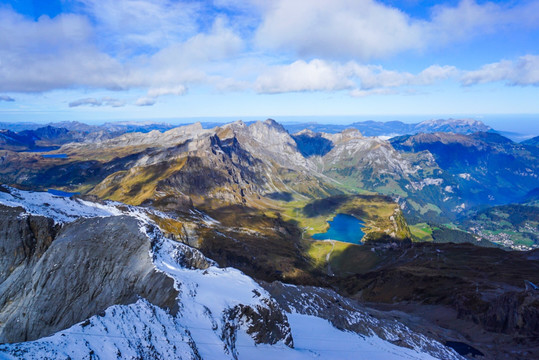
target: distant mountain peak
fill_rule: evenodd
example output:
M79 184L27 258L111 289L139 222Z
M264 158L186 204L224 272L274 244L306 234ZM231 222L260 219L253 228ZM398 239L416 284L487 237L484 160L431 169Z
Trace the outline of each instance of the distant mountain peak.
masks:
M469 134L477 132L485 132L493 129L478 120L468 118L462 119L456 119L450 118L448 119L435 119L427 120L415 125L414 129L418 132L451 132L456 133Z
M267 126L275 129L281 132L287 132L287 130L279 123L273 119L269 118L264 121L263 120L263 124Z
M361 132L357 129L353 128L348 128L342 131L343 140L344 139L360 138L363 137Z
M419 123L419 125L431 125L450 124L455 124L476 125L484 125L484 123L478 120L470 118L458 119L450 118L448 119L434 119L426 120L422 122Z

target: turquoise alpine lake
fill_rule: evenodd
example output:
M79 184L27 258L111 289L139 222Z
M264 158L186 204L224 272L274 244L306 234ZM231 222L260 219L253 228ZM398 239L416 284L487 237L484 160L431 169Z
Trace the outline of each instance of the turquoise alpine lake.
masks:
M315 234L311 237L316 240L334 240L356 244L360 244L363 237L364 233L361 229L364 223L351 215L343 214L337 214L334 219L328 222L330 226L327 232Z

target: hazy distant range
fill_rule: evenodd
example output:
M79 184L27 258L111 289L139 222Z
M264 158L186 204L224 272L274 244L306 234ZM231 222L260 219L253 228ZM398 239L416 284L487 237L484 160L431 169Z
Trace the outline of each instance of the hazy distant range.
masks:
M319 115L289 116L268 114L257 116L233 116L211 117L190 117L164 118L149 118L95 119L91 120L85 119L80 121L87 124L98 125L119 121L124 122L166 123L173 125L188 124L196 122L202 122L204 127L210 127L225 123L241 120L248 122L272 118L287 127L296 128L296 125L311 123L334 125L346 125L356 122L375 121L379 122L398 121L408 124L421 122L434 119L474 119L482 122L498 132L514 141L519 142L539 135L539 114L505 114L473 115L461 114L448 116L448 115L337 115ZM18 123L21 121L11 121L6 118L3 122ZM36 119L36 121L28 121L34 123L46 123ZM79 119L68 119L78 121Z
M351 116L334 116L330 115L318 116L313 115L299 116L282 116L269 114L264 116L212 117L200 117L169 119L159 119L159 121L175 124L180 124L191 123L199 121L205 123L220 123L236 121L236 120L251 121L263 120L267 118L272 118L284 125L296 123L308 123L313 122L321 124L336 124L343 125L371 120L383 122L392 121L400 121L404 123L418 123L426 120L437 119L446 119L450 118L461 119L465 118L478 120L517 142L539 135L539 114L514 114L492 115L453 115L449 116L445 115L379 115L367 116L363 115Z
M419 123L427 120L436 119L446 119L450 118L459 119L474 119L482 122L498 132L514 141L519 142L539 135L539 114L504 114L502 115L455 115L451 116L435 115L406 115L342 116L285 116L271 115L265 116L225 117L201 117L193 118L161 119L165 122L172 123L192 123L198 121L205 123L208 126L225 122L231 122L240 119L247 122L272 118L285 126L289 125L309 123L347 125L355 122L374 121L382 122L395 121L399 121L405 123Z

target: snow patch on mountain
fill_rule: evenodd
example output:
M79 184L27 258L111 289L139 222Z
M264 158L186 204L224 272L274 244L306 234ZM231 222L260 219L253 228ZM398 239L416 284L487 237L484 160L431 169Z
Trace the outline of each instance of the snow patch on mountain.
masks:
M12 207L24 207L26 214L39 215L52 218L57 223L68 223L77 220L78 218L103 217L121 215L122 212L109 204L102 204L76 199L58 196L45 192L32 192L19 190L11 187L3 186L0 190L0 204Z
M406 185L406 188L411 188L415 190L421 190L426 186L439 186L443 183L443 179L439 178L426 178L418 182L409 182L411 183Z
M110 203L103 205L75 199L56 197L47 193L32 193L9 188L7 192L0 192L0 202L9 206L22 206L29 213L53 217L58 222L69 222L78 217L129 215L139 219L140 231L147 235L152 244L150 254L157 269L171 277L178 292L178 313L174 315L142 299L131 305L114 305L105 312L48 337L29 342L0 345L0 357L18 359L96 358L193 359L266 359L284 358L289 359L355 359L360 353L371 359L434 359L431 353L445 353L445 359L460 358L435 341L428 340L439 352L427 351L424 346L402 347L381 338L375 332L365 335L336 328L329 320L316 316L319 310L297 312L291 308L287 311L261 286L240 271L232 268L218 268L215 262L206 258L197 250L164 237L158 227L148 218L146 209ZM350 318L357 322L365 320L362 316L350 313ZM384 338L391 339L389 332ZM396 339L403 335L395 334Z

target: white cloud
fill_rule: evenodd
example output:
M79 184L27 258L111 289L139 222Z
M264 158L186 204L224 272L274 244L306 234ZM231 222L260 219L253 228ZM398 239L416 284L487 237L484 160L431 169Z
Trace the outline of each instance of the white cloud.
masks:
M258 93L275 93L305 91L328 91L352 88L355 84L350 78L351 73L348 68L335 64L331 64L321 60L315 59L308 63L302 60L297 61L289 65L279 66L271 68L265 73L258 77L255 83L255 88Z
M389 95L396 94L399 92L394 89L384 88L379 88L375 89L371 89L367 90L357 89L350 91L350 96L355 97L364 97L374 95Z
M461 0L457 6L453 7L444 6L440 5L433 8L432 17L429 23L426 27L426 37L431 44L452 42L471 39L485 34L499 32L504 30L508 27L514 26L519 27L537 27L539 20L539 1L534 0L521 2L510 2L506 3L486 2L479 4L474 0Z
M90 0L76 0L82 7L83 11L93 19L96 25L96 32L105 35L96 40L107 50L122 55L126 55L150 49L157 51L178 41L184 41L198 32L198 12L202 6L200 2L188 1L154 0L150 1L142 0L116 0L112 1Z
M461 79L461 83L466 86L477 84L502 81L510 85L528 86L530 85L539 86L539 56L535 55L528 55L520 57L517 61L503 60L498 62L485 65L477 70L464 73Z
M91 44L92 28L88 21L83 17L71 14L58 16L53 19L43 15L36 22L7 9L0 9L0 44L0 91L27 92L38 92L61 88L80 87L95 87L115 89L122 87L122 79L125 75L125 71L116 60L98 50Z
M42 92L57 89L80 88L91 88L117 90L125 90L135 88L143 88L179 94L185 92L186 84L211 82L218 78L212 73L212 65L237 54L243 47L243 40L228 27L224 19L218 17L207 32L198 33L186 40L175 40L168 46L151 55L140 55L122 60L105 52L96 45L97 31L85 16L72 14L60 15L54 18L43 16L36 21L25 17L9 9L0 8L0 32L6 36L0 36L0 91L21 92Z
M256 42L261 48L285 51L293 51L304 57L345 58L355 58L366 59L394 54L400 51L411 49L417 49L422 47L422 28L420 22L414 22L405 14L398 10L370 0L297 0L293 1L277 0L265 15L264 19L256 34Z
M395 93L397 91L388 89L406 86L417 86L430 85L457 75L459 71L453 66L445 66L433 65L416 74L389 70L377 65L364 65L353 62L343 64L335 62L328 62L319 59L315 59L307 63L301 59L291 64L271 67L258 77L255 83L255 90L260 93L276 93L306 91L335 91L347 89L351 89L351 96L360 96Z
M193 66L202 63L223 60L239 55L244 45L242 38L231 29L224 18L217 18L210 29L207 33L198 33L184 42L177 42L155 54L151 59L154 66L177 67L188 65Z
M264 11L261 24L256 33L255 39L258 46L262 49L294 54L304 58L318 57L328 59L362 60L377 59L412 50L424 50L431 46L440 47L451 42L468 41L482 35L502 31L509 27L539 27L539 1L513 2L499 4L492 2L483 2L479 4L474 0L462 0L456 6L440 5L434 7L430 18L425 20L414 18L395 8L373 0L274 0Z
M152 88L148 91L148 96L154 98L165 95L183 95L187 92L187 88L185 86L181 85L177 85L177 86L166 87Z
M101 101L95 98L83 98L71 102L69 103L69 107L76 107L86 105L95 106L99 106L102 104Z
M463 0L455 6L435 6L429 20L418 20L397 9L373 0L222 0L212 2L160 0L122 0L106 2L95 0L73 0L77 14L65 14L52 18L44 16L36 20L21 15L5 7L0 7L0 64L0 92L43 92L56 89L99 89L122 90L136 89L146 95L136 104L153 105L158 97L166 95L183 95L194 86L209 86L219 91L254 91L264 93L349 90L353 96L399 92L401 87L430 85L446 79L460 78L465 85L493 81L504 81L511 85L536 84L536 59L530 55L517 61L502 61L462 75L455 67L433 65L418 73L390 69L366 63L365 59L380 58L411 50L426 51L431 45L463 40L511 26L537 27L539 22L539 1L497 3ZM121 106L101 99L94 99L107 106Z
M84 98L73 101L69 103L69 107L88 106L102 106L121 107L126 104L121 100L109 97L103 97L99 99L95 98Z
M146 97L142 97L136 100L135 105L140 106L151 106L155 104L156 100L155 98Z
M411 85L430 85L442 80L452 77L458 74L458 70L452 66L447 66L433 65L425 69L416 75L406 72L387 70L380 66L366 65L368 66L355 64L354 67L355 74L361 79L361 88L366 90L378 88L397 87Z

